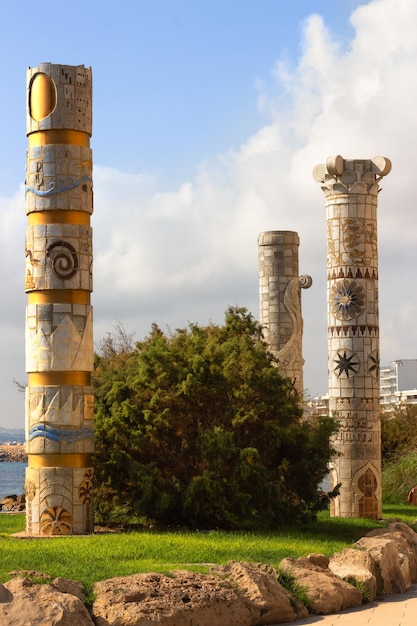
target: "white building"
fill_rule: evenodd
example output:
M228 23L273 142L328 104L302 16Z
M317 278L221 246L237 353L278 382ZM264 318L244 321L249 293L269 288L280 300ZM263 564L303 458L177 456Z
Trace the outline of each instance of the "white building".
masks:
M403 359L391 362L391 364L380 368L381 410L388 410L392 405L397 405L403 402L417 404L417 359Z

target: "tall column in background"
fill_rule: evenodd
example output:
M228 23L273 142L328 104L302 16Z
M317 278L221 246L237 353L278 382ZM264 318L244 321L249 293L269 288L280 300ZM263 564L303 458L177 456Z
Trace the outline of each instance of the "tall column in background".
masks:
M279 361L283 375L291 379L296 390L302 397L303 389L303 374L302 341L303 323L301 313L301 299L300 288L307 288L311 286L312 280L310 276L299 276L299 263L298 259L299 237L297 233L292 231L267 231L260 234L258 240L259 283L260 303L260 322L264 329L264 336L270 350Z
M329 412L340 421L340 430L334 439L333 446L340 454L333 462L331 473L332 487L341 482L340 495L332 503L331 514L336 517L360 517L378 519L382 516L380 416L378 284L377 220L378 181L392 170L390 160L378 156L370 160L348 160L337 156L328 158L326 165L317 165L313 172L314 178L319 182L326 197L327 217L327 290L328 312L329 398Z
M26 443L28 455L28 468L26 473L27 535L85 534L93 531L92 485L93 475L91 456L94 450L93 423L93 394L91 384L93 361L92 307L89 300L92 289L92 231L89 220L93 210L91 133L92 129L92 73L90 68L45 63L27 71L27 131L28 139L26 185L26 206L28 221L26 236L26 290L28 298L26 316L26 370L28 374L28 385L26 393Z

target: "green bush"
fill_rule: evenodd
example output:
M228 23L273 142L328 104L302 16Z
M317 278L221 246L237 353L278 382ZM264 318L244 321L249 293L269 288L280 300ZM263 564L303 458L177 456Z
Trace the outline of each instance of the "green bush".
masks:
M276 360L267 350L259 323L244 309L228 308L224 326L210 325L203 327L193 324L166 336L155 324L149 336L130 350L123 334L120 350L109 337L104 343L104 352L97 356L94 383L96 403L95 425L96 447L96 519L103 522L114 507L135 518L146 519L148 524L206 529L213 528L233 529L272 528L284 523L314 516L318 506L317 486L325 476L332 451L329 446L329 437L337 428L335 420L326 416L303 421L300 402L289 380L281 376Z
M392 504L405 504L410 490L417 485L417 453L408 453L393 459L385 464L382 474L382 481L383 499L385 503Z
M382 459L384 464L396 459L401 455L416 451L417 449L417 405L405 404L394 406L391 411L381 413L381 439Z

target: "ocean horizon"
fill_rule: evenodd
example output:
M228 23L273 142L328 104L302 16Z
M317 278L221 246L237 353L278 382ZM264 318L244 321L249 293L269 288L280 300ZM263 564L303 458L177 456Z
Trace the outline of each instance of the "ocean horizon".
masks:
M20 495L24 493L25 471L27 466L27 462L0 462L0 500L9 495Z

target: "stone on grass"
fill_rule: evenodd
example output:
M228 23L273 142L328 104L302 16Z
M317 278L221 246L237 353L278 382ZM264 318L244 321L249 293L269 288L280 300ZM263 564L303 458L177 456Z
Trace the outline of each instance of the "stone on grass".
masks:
M397 542L397 549L400 556L400 560L406 558L408 562L409 571L411 582L417 582L417 535L409 525L399 522L390 523L386 529L375 529L367 533L366 537L383 535L392 539Z
M227 565L215 567L211 570L221 575L228 582L235 586L238 594L244 601L251 613L252 624L258 626L266 624L275 624L283 622L290 622L306 616L308 612L305 606L297 602L285 588L277 580L279 571L265 565L234 561L230 561Z
M96 626L151 626L155 624L159 626L230 626L234 624L241 626L253 626L250 611L241 597L220 576L179 570L167 575L155 573L147 573L114 578L96 583L93 587L93 592L96 596L93 604L92 611Z
M349 582L353 579L357 582L362 584L366 590L367 594L366 599L369 601L375 600L377 594L376 573L376 564L374 558L367 552L361 549L349 548L345 548L340 552L333 555L329 562L329 569L337 576Z
M79 598L69 593L64 593L48 584L35 584L26 578L15 578L0 586L0 624L6 626L95 626L85 606Z
M385 528L371 531L356 543L358 547L368 552L374 558L376 565L377 594L403 593L410 587L412 583L417 581L417 551L416 547L417 535L406 524L394 523Z
M293 575L298 584L306 589L306 593L309 600L309 610L314 613L319 614L326 614L338 612L347 608L359 606L362 604L362 595L359 590L334 574L327 568L323 568L314 564L309 558L304 557L299 559L287 558L283 559L280 564L280 569ZM317 554L312 559L317 561Z

